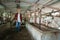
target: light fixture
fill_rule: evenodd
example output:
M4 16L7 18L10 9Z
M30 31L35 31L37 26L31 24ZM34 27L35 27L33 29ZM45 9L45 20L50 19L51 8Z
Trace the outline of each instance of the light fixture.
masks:
M59 12L54 12L56 13L52 13L52 15L57 16L55 15L59 15Z
M32 16L34 16L34 13L32 13Z
M57 28L60 29L60 27Z

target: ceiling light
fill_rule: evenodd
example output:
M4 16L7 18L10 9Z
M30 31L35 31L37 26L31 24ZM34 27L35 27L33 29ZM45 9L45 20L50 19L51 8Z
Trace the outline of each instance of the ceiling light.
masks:
M59 30L60 28L60 27L58 28Z

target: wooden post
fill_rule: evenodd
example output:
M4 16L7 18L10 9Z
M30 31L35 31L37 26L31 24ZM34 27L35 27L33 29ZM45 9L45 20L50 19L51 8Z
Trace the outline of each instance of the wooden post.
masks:
M35 13L35 24L36 22L36 11Z
M39 24L40 26L39 26L41 30L41 23L42 14L41 13L43 8L46 8L42 6L40 9L38 7L39 13Z
M41 8L39 11L39 27L41 30L41 16L42 18L41 13Z

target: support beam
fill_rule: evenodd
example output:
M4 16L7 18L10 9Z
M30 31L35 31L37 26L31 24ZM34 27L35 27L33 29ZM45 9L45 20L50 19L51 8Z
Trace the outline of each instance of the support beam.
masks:
M60 11L60 8L56 8L51 6L43 6L46 7L53 9Z
M56 3L60 2L60 0L58 0L50 4L47 4L49 5L47 6L52 5Z

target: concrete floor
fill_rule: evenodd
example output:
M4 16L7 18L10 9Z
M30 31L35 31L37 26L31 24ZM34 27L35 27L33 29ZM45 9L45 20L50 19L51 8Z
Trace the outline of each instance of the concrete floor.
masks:
M0 29L4 31L0 32L0 40L33 40L33 39L26 28L25 27L21 27L21 31L19 32L14 31L14 29L9 29L11 28L6 29L6 28L4 29L6 30ZM6 26L7 26L7 25L6 24ZM3 26L3 28L4 28L4 27Z

